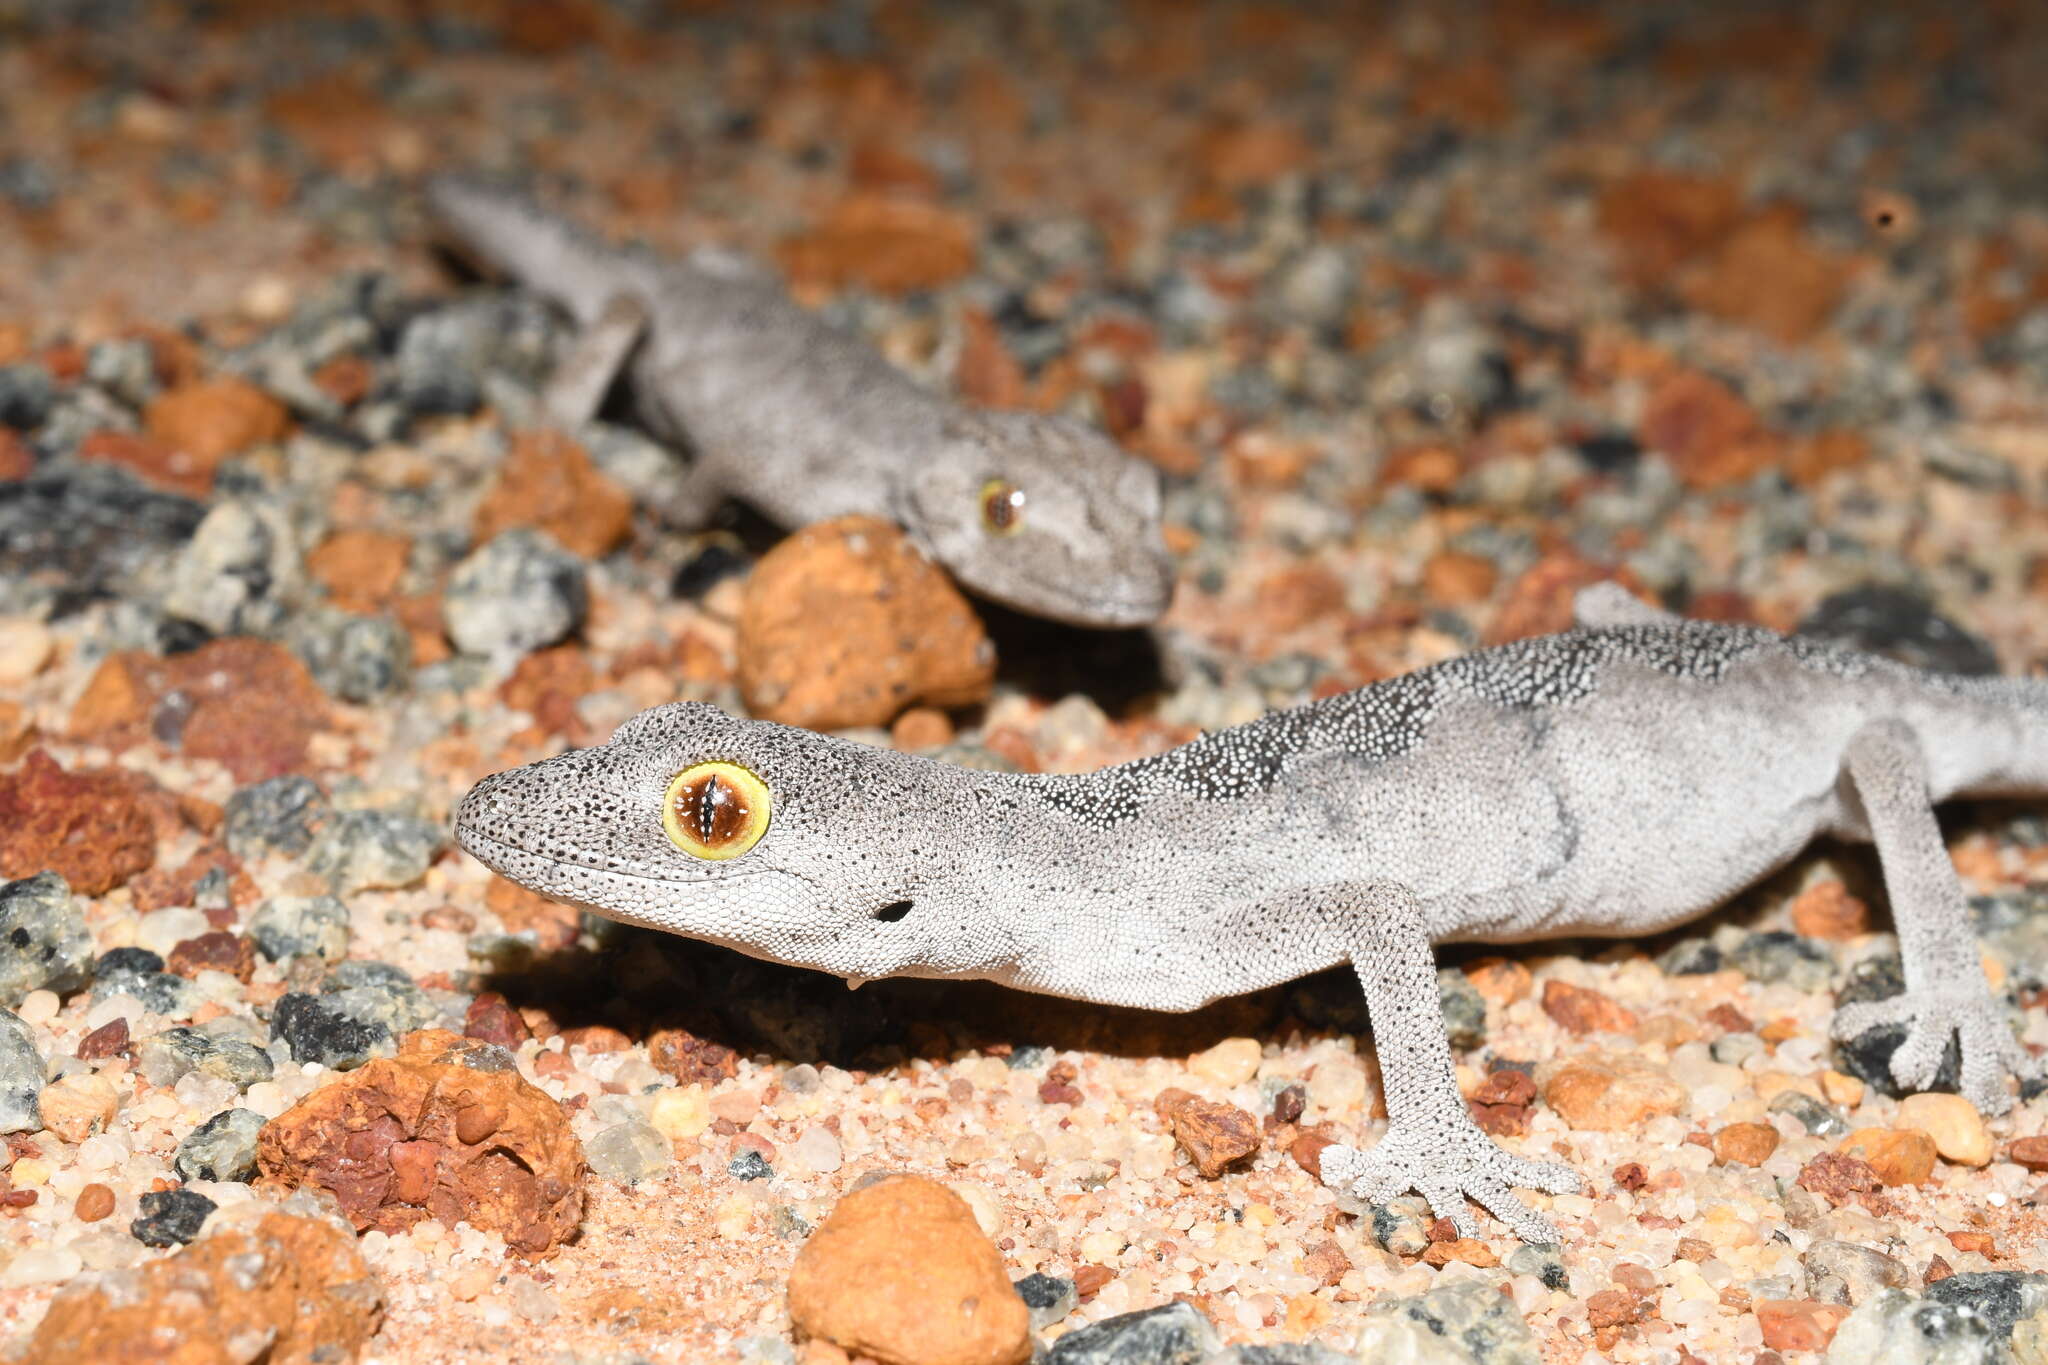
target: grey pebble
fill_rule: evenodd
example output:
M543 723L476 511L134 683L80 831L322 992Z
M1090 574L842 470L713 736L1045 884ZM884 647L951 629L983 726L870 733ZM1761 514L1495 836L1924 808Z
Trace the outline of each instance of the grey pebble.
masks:
M55 405L57 394L55 382L49 370L39 363L29 362L0 366L0 424L21 431L31 430L42 425Z
M273 1077L275 1068L269 1053L245 1038L222 1037L191 1028L176 1028L160 1032L138 1042L133 1049L138 1071L153 1085L170 1086L192 1071L231 1082L241 1089Z
M313 955L334 963L345 956L349 940L349 917L345 903L333 896L276 896L264 901L251 918L247 932L260 953L274 961L286 961L294 957Z
M1453 1049L1473 1050L1483 1045L1486 1035L1486 1005L1484 999L1460 968L1448 967L1437 970L1440 1002L1448 1038Z
M84 987L91 977L93 943L82 910L64 878L55 872L46 871L0 886L0 1006L17 1007L30 991L41 988L64 994Z
M272 1015L272 1037L285 1043L293 1060L302 1063L313 1062L338 1070L350 1070L376 1057L393 1055L395 1048L392 1032L382 1023L366 1022L331 1004L327 998L296 992L284 995L277 1002Z
M442 828L406 814L376 810L337 811L320 831L307 855L307 870L326 879L338 895L366 889L397 889L419 882L444 844Z
M1710 939L1703 937L1689 937L1682 939L1657 957L1656 962L1660 969L1668 975L1701 975L1713 973L1728 965L1720 948Z
M1159 1307L1111 1317L1065 1334L1053 1346L1049 1358L1053 1365L1198 1365L1221 1347L1220 1339L1207 1319L1189 1303L1176 1301Z
M1509 1253L1504 1263L1510 1274L1527 1274L1536 1277L1548 1288L1561 1291L1567 1287L1568 1279L1561 1250L1557 1245L1521 1244Z
M9 1010L0 1010L0 1134L35 1131L42 1128L38 1100L45 1081L45 1064L36 1049L32 1027Z
M743 1182L773 1177L773 1169L760 1152L749 1147L738 1152L727 1164L728 1174Z
M1746 935L1729 956L1729 963L1750 979L1762 983L1786 983L1804 992L1825 991L1834 979L1835 963L1828 951L1817 941L1786 931L1764 931Z
M150 1013L173 1016L189 1013L199 1002L197 989L191 981L163 970L163 959L156 953L137 947L123 947L103 953L95 962L92 998L95 1003L122 994L132 996Z
M284 776L242 787L231 794L224 809L223 830L228 849L240 859L256 859L274 851L296 858L306 852L331 809L324 794L311 780L301 776Z
M583 1145L592 1172L601 1178L624 1184L631 1184L657 1176L667 1169L672 1159L671 1143L661 1133L646 1122L636 1120L618 1123L599 1131Z
M522 655L559 642L581 627L589 606L584 564L545 535L523 527L503 531L456 566L444 594L443 615L449 637L463 653L492 656Z
M1475 1280L1461 1280L1412 1297L1382 1299L1369 1309L1366 1320L1385 1322L1375 1359L1465 1360L1486 1365L1539 1365L1540 1355L1532 1333L1510 1299L1491 1284Z
M1870 1248L1832 1239L1819 1239L1811 1244L1801 1259L1807 1273L1809 1295L1824 1301L1851 1305L1860 1304L1884 1289L1903 1289L1911 1286L1914 1278L1907 1266L1896 1258ZM1840 1288L1839 1298L1833 1291Z
M180 1179L240 1182L248 1181L256 1173L258 1133L266 1121L260 1113L244 1108L232 1108L220 1112L195 1129L178 1145L173 1160L173 1166Z
M297 612L284 632L287 645L303 660L319 685L331 695L353 703L367 703L405 689L410 680L412 661L412 636L388 615L362 615L326 608Z
M284 508L247 497L216 502L173 562L161 605L171 614L199 623L215 633L272 636L280 629L303 584L303 560L298 537Z
M161 554L187 542L206 513L201 505L188 499L150 489L123 468L104 462L39 469L11 488L12 497L0 501L0 576L58 575L75 589L123 589L135 586Z
M1924 1294L1928 1300L1973 1312L1988 1324L1995 1339L2010 1340L2017 1323L2048 1315L2048 1274L2017 1271L1961 1272L1927 1286ZM2048 1339L2035 1344L2048 1346Z
M1923 1298L1894 1289L1882 1289L1860 1304L1839 1326L1826 1359L1833 1365L2003 1365L2048 1358L2048 1276L2018 1272L1961 1273L1929 1285Z
M1356 1365L1357 1356L1312 1343L1281 1343L1269 1345L1249 1345L1232 1348L1213 1358L1217 1365Z
M431 1024L441 1013L418 985L400 968L383 962L355 960L337 963L321 982L321 1004L365 1023L380 1025L396 1036Z
M1014 1288L1027 1307L1030 1326L1033 1330L1039 1330L1062 1320L1072 1312L1077 1303L1076 1287L1071 1279L1039 1273L1035 1273L1014 1283Z
M1727 1065L1739 1066L1745 1061L1761 1052L1764 1046L1762 1038L1753 1032L1743 1031L1727 1033L1714 1040L1708 1049L1714 1061Z
M1766 1107L1767 1112L1787 1114L1800 1124L1810 1135L1823 1138L1840 1137L1850 1131L1847 1121L1838 1111L1822 1102L1795 1090L1787 1089L1773 1098Z

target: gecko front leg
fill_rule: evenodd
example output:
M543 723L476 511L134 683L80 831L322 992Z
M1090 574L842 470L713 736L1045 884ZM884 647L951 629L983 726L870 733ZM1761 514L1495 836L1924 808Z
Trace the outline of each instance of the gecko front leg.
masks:
M1377 1144L1364 1152L1341 1144L1324 1150L1321 1167L1323 1181L1367 1202L1383 1202L1411 1189L1423 1194L1435 1214L1450 1219L1462 1237L1475 1235L1478 1227L1466 1201L1477 1202L1530 1243L1557 1243L1555 1228L1511 1191L1516 1185L1562 1194L1584 1188L1579 1175L1565 1165L1516 1157L1479 1129L1458 1090L1440 1008L1434 957L1419 905L1408 888L1388 882L1332 887L1318 903L1322 921L1340 938L1364 989L1384 1084L1389 1127Z
M576 431L595 417L605 396L648 327L649 316L645 305L631 294L619 293L608 298L596 320L578 337L570 351L557 366L543 393L543 406L550 419L566 431Z
M1984 1114L2004 1113L2013 1104L2003 1079L2008 1069L2024 1078L2039 1068L2004 1020L1980 964L1959 878L1941 837L1928 790L1925 763L1917 736L1901 721L1879 721L1858 732L1849 747L1844 771L1880 860L1901 951L1906 990L1891 999L1847 1004L1838 1011L1831 1031L1837 1039L1850 1039L1873 1027L1888 1024L1907 1025L1907 1036L1891 1057L1892 1078L1905 1090L1923 1090L1934 1081L1952 1036L1960 1041L1960 1093Z

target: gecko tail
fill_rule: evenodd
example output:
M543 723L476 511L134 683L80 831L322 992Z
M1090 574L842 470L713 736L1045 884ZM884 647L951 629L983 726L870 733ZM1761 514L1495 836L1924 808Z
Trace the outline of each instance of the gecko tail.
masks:
M633 263L630 254L600 241L569 220L547 212L526 192L466 174L445 174L428 180L424 195L431 214L453 243L493 272L505 275L564 307L582 327L594 324L609 299L628 284Z

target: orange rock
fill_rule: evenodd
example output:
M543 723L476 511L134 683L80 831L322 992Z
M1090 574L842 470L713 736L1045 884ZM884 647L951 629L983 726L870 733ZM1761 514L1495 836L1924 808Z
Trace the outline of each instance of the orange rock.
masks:
M977 241L973 222L965 216L919 199L856 193L840 201L821 225L783 243L778 254L792 285L836 290L856 281L883 293L897 294L940 287L964 276L973 265Z
M1931 1177L1937 1154L1935 1143L1929 1135L1916 1129L1865 1128L1853 1132L1838 1145L1837 1151L1867 1163L1881 1184L1887 1186L1925 1183Z
M1795 931L1806 936L1839 941L1852 939L1870 931L1870 911L1862 901L1849 893L1845 885L1839 879L1816 882L1795 898L1790 911Z
M1314 1179L1321 1181L1321 1160L1323 1152L1329 1147L1336 1144L1336 1140L1320 1131L1303 1131L1289 1144L1288 1151L1290 1158Z
M584 1156L559 1104L512 1071L476 1071L462 1062L484 1046L438 1030L408 1035L399 1057L375 1060L315 1092L260 1130L258 1158L262 1184L290 1189L307 1183L329 1190L358 1229L397 1233L431 1217L451 1228L458 1220L503 1235L509 1247L528 1256L549 1254L577 1232L583 1209Z
M544 951L557 951L574 943L580 930L580 914L574 907L548 898L502 878L496 878L486 885L485 906L499 917L507 933L534 933L537 947Z
M1740 1122L1725 1125L1714 1136L1714 1149L1718 1163L1758 1167L1775 1152L1780 1140L1779 1132L1770 1125L1762 1123Z
M306 565L311 576L327 588L337 607L356 612L373 612L388 605L402 578L412 543L404 536L370 530L358 529L335 532L309 554Z
M1847 1306L1810 1300L1761 1300L1754 1304L1753 1311L1762 1330L1764 1345L1771 1350L1816 1352L1827 1349L1841 1323L1851 1312Z
M354 1360L382 1321L381 1290L349 1234L327 1221L272 1211L249 1225L226 1227L165 1258L105 1276L83 1276L59 1291L32 1337L24 1357L46 1365L232 1365L253 1359L248 1343L263 1343L259 1355L269 1365L341 1365Z
M1643 596L1640 585L1629 571L1611 569L1586 560L1569 550L1547 555L1516 579L1484 635L1485 644L1498 644L1566 630L1573 624L1572 603L1578 591L1595 583L1612 580Z
M1481 958L1467 965L1464 970L1468 980L1490 1006L1502 1008L1528 997L1534 981L1529 969L1519 962L1505 958Z
M1022 366L1005 347L998 329L985 312L970 308L962 313L963 340L955 370L955 383L963 397L980 406L995 408L1017 408L1024 405L1027 391L1027 377Z
M0 428L0 482L23 480L33 471L36 461L32 449L12 429Z
M1253 1115L1237 1107L1188 1096L1172 1106L1166 1117L1176 1140L1205 1178L1216 1178L1232 1166L1253 1157L1261 1147L1261 1125Z
M1800 437L1792 443L1785 457L1785 473L1795 484L1810 487L1835 470L1853 467L1863 462L1869 453L1868 441L1859 433L1848 429L1835 428ZM1697 614L1689 609L1688 615Z
M225 459L258 444L280 440L290 428L289 414L282 404L249 382L232 375L184 384L167 390L151 401L143 417L149 434L196 460L210 487L213 470Z
M595 673L584 650L576 644L564 644L523 656L510 677L499 687L499 696L511 709L529 712L542 732L567 736L574 742L582 742L586 730L576 709L577 703L595 688Z
M965 706L987 698L993 680L995 653L979 621L954 585L896 527L874 518L848 517L809 526L776 546L757 564L744 589L737 640L740 688L753 715L817 730L886 723L908 705Z
M1722 381L1697 370L1678 370L1659 382L1647 398L1636 436L1645 448L1666 454L1682 480L1693 488L1708 489L1742 481L1777 462L1783 442L1765 429L1753 408Z
M1456 551L1443 551L1432 557L1423 568L1423 591L1431 604L1461 605L1484 600L1491 594L1498 577L1498 569L1492 561L1482 556Z
M1639 1017L1598 990L1575 986L1559 980L1545 982L1542 1000L1545 1013L1575 1035L1593 1032L1628 1032L1636 1027Z
M589 560L601 557L623 542L631 530L632 499L595 468L580 444L555 431L532 431L516 435L496 483L478 508L472 532L479 545L505 530L519 525L543 531L572 553Z
M1796 1183L1836 1204L1849 1201L1853 1196L1874 1191L1882 1183L1877 1172L1869 1162L1850 1152L1836 1151L1821 1153L1803 1166Z
M898 750L913 751L937 748L951 742L954 736L952 724L943 712L931 707L912 707L898 717L891 727L891 738Z
M1991 1257L1996 1254L1995 1240L1992 1234L1980 1231L1954 1230L1944 1234L1954 1247L1960 1251Z
M214 469L191 453L162 439L144 434L105 430L89 433L78 445L77 459L120 465L154 487L196 498L203 498L211 492Z
M2013 1139L2007 1150L2007 1159L2031 1171L2048 1171L2048 1136L2033 1136Z
M1422 1258L1425 1263L1440 1268L1452 1260L1484 1268L1498 1265L1498 1257L1486 1243L1472 1238L1458 1238L1447 1241L1433 1242L1425 1249Z
M1805 341L1832 316L1847 281L1847 270L1839 259L1815 247L1806 236L1798 209L1780 204L1753 217L1730 235L1707 268L1690 280L1683 291L1689 301L1708 312L1754 327L1785 344Z
M1733 181L1646 170L1630 174L1609 186L1599 198L1595 217L1600 230L1615 241L1630 275L1640 284L1656 288L1665 284L1676 267L1715 249L1739 221L1742 213L1742 191Z
M157 843L156 826L143 799L151 784L143 776L117 769L64 770L42 748L36 748L14 772L0 774L0 876L17 880L47 869L59 873L76 893L94 897L122 884L154 865Z
M1687 1091L1663 1069L1636 1055L1592 1053L1571 1058L1540 1078L1543 1097L1572 1127L1597 1131L1633 1130L1652 1117L1680 1114L1686 1107Z
M737 1053L730 1047L702 1037L682 1027L666 1027L655 1031L647 1040L649 1063L685 1085L696 1084L711 1085L737 1075Z
M158 713L164 699L176 693L183 713L182 725L168 727L178 749L189 758L211 758L226 766L238 782L247 783L292 773L305 766L307 743L332 720L326 698L302 662L282 645L243 636L212 640L197 650L164 658L135 651L116 654L104 660L73 707L69 725L74 736L120 751L165 735Z
M978 1226L969 1205L936 1181L908 1175L888 1177L844 1197L799 1251L787 1284L790 1314L800 1333L826 1340L885 1365L1018 1365L1030 1356L1028 1311L1013 1289L999 1253Z
M1345 608L1346 595L1344 582L1329 569L1317 564L1305 564L1272 573L1258 584L1251 612L1272 633L1283 634L1342 613Z

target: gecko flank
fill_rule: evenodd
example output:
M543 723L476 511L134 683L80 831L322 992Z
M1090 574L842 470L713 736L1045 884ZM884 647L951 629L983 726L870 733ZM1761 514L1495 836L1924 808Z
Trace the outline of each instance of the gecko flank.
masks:
M827 325L792 301L766 269L724 253L701 251L682 263L605 245L517 194L458 178L441 178L428 185L428 203L450 232L485 263L562 306L585 331L551 383L547 406L555 420L572 429L593 416L614 375L624 365L639 416L656 435L689 446L695 461L659 509L673 523L701 523L725 495L739 497L787 527L858 513L893 519L967 587L1019 610L1079 625L1128 628L1159 618L1171 598L1174 571L1161 535L1159 474L1092 428L1061 416L970 409L916 384L865 343Z
M1838 1012L1838 1037L1895 1022L1908 1028L1891 1066L1902 1086L1923 1088L1958 1039L1963 1093L1987 1112L2010 1107L2006 1074L2034 1069L1977 963L1960 886L1931 809L1951 795L2048 792L2048 685L1940 676L1757 629L1678 621L1605 587L1581 596L1579 630L1486 651L1211 735L1154 758L1078 776L986 774L680 703L649 710L622 726L608 743L493 776L472 790L456 815L462 846L513 881L614 917L849 977L958 976L1110 1004L1179 1011L1349 961L1365 992L1385 1082L1389 1128L1373 1148L1326 1151L1323 1178L1375 1202L1412 1188L1469 1233L1469 1196L1531 1241L1557 1239L1512 1187L1562 1192L1581 1183L1568 1167L1510 1155L1474 1126L1458 1093L1438 1005L1432 944L1583 935L1647 936L1704 912L1827 833L1876 843L1903 952L1905 993Z

